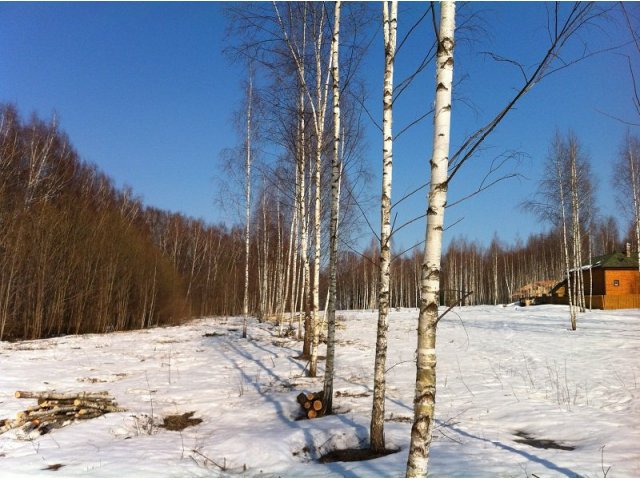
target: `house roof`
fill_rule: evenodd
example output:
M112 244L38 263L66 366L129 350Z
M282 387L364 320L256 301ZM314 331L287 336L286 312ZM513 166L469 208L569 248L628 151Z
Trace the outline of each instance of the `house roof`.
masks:
M638 254L633 252L629 258L623 253L618 252L596 257L591 260L592 268L602 267L603 268L638 268Z

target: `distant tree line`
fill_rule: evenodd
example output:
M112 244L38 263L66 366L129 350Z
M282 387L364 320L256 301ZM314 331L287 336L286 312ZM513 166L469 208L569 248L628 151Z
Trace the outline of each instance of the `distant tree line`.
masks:
M213 224L146 206L127 188L116 189L114 182L95 166L82 161L56 120L44 121L35 116L23 121L15 107L8 104L0 107L0 339L37 338L60 335L131 329L174 324L196 316L240 314L243 305L245 252L242 228ZM494 304L510 302L516 290L531 282L561 279L565 268L562 227L558 224L547 233L534 235L508 246L496 236L488 247L462 237L453 238L442 258L441 303L451 305L464 295L463 304ZM295 328L296 312L306 309L302 257L294 255L297 243L291 241L291 214L285 194L266 185L257 191L251 217L249 310L259 317L275 315ZM337 309L377 309L380 243L373 241L361 254L341 248L337 265ZM422 254L418 249L391 254L390 307L418 307L420 298L419 283ZM608 216L583 228L583 251L594 255L623 250L616 217ZM320 271L319 304L325 305L328 281L325 270ZM629 151L635 152L637 141L630 136L621 152L620 169ZM635 215L631 215L628 236L637 252Z
M504 304L512 301L518 289L530 283L552 280L560 281L564 274L564 259L562 253L562 231L555 229L547 233L531 234L525 241L518 240L511 246L496 236L487 247L463 236L455 237L449 242L442 259L441 305L451 305L460 300L461 305ZM375 262L379 255L378 246L372 245L361 254L342 252L339 264L339 274L338 309L377 309L377 291L376 274L378 267ZM410 252L395 256L391 264L390 303L393 308L416 308L419 304L419 283L422 254L417 248ZM625 249L619 235L617 221L612 217L606 217L584 241L585 245L592 240L594 256Z

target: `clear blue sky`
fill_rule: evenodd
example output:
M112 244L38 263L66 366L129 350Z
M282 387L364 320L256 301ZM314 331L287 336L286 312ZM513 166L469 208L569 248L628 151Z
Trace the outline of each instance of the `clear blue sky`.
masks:
M128 185L150 205L215 222L233 220L214 206L216 168L221 150L237 143L237 135L231 125L232 114L241 100L241 71L222 57L225 23L220 3L18 3L0 3L0 101L15 103L24 116L34 111L46 119L55 111L82 158L96 164L120 186ZM518 167L525 178L504 183L447 212L447 224L464 217L446 236L462 235L488 243L495 232L507 242L544 229L532 216L521 212L517 205L534 191L554 130L575 131L591 158L601 212L614 212L614 196L610 188L613 161L627 127L603 114L637 120L631 102L632 86L625 57L615 53L604 53L553 76L534 88L489 140L489 149L463 171L449 192L452 200L475 188L492 158L508 150L519 150L529 155ZM545 50L546 11L544 3L478 3L467 4L461 13L479 12L484 32L458 44L456 52L456 101L453 107L454 144L492 117L517 83L518 73L513 67L493 62L480 53L488 49L532 64ZM429 119L399 138L395 146L394 195L395 199L426 180L432 125ZM396 106L395 127L400 128L428 106L433 98L433 74L429 69ZM378 36L368 55L363 75L369 85L370 110L379 115L382 71L382 44ZM593 29L583 38L592 50L630 39L622 24L609 23L606 32ZM410 71L429 38L426 27L403 50L398 59L397 80ZM369 124L366 155L376 176L371 190L379 189L381 138L375 128ZM424 3L400 3L399 37L425 8ZM424 223L416 223L399 235L396 246L408 247L423 237ZM425 197L423 192L404 205L397 223L424 212ZM640 70L639 54L628 46L623 52L634 56L636 72ZM638 16L638 3L626 6ZM370 213L374 224L379 220L377 212Z

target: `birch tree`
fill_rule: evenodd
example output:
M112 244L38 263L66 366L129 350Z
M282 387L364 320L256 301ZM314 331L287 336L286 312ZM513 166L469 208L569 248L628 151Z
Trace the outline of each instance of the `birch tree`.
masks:
M455 15L455 3L451 1L443 1L440 5L440 22L436 60L436 69L433 141L430 190L428 196L426 238L421 277L421 288L420 311L418 322L417 366L414 405L414 419L411 431L411 439L406 472L407 477L426 476L435 412L436 365L436 327L438 319L438 311L441 251L447 191L451 122L451 105L453 82Z
M550 147L543 175L539 183L535 199L524 202L522 207L531 211L542 221L550 222L553 227L561 230L564 273L567 279L567 291L570 321L572 330L577 328L577 310L585 311L584 281L582 270L583 260L582 255L583 231L588 223L583 221L581 212L593 212L593 185L591 181L590 166L577 138L571 133L565 139L557 132Z
M585 312L584 279L582 269L583 262L582 253L582 231L583 227L581 219L581 202L582 198L586 192L580 190L585 186L586 179L582 178L582 183L578 170L578 162L579 148L577 140L573 134L569 134L568 145L567 144L570 173L569 171L571 199L572 231L574 272L575 272L574 297L576 301L576 305L580 312ZM572 329L576 330L576 325L572 321Z
M249 67L249 78L247 88L247 102L246 125L245 150L245 227L244 231L245 253L244 278L243 311L243 327L242 336L246 339L247 333L248 310L249 298L249 266L250 244L251 197L251 142L252 120L253 90L253 75L251 67Z
M563 250L565 262L565 270L567 281L567 287L566 287L569 303L570 319L572 330L576 330L576 318L577 314L575 306L573 284L571 276L571 271L569 249L569 244L567 228L567 223L565 183L565 178L563 164L563 152L561 140L557 134L554 144L555 155L553 158L557 184L557 192L559 196L557 205L559 205L561 216L560 215L563 241Z
M317 373L317 366L319 335L319 290L321 247L321 182L322 154L324 143L330 74L330 61L323 61L323 50L325 38L325 19L326 13L324 4L317 8L312 9L313 60L314 87L310 86L306 79L304 64L305 60L294 46L279 10L277 3L273 2L275 12L283 37L295 66L302 90L308 101L311 111L315 137L314 152L314 175L313 179L315 188L314 203L314 258L313 281L311 285L312 313L311 322L312 340L308 375L314 377Z
M322 185L321 181L322 163L322 153L324 146L325 119L327 107L330 67L330 61L326 68L327 72L326 79L323 85L323 66L322 49L324 38L324 28L325 8L323 3L321 10L319 20L315 34L314 55L316 64L315 73L315 96L317 104L313 107L314 115L314 123L316 139L315 146L315 194L314 227L315 238L314 271L312 290L312 307L313 311L312 324L313 337L309 367L309 376L313 377L317 376L317 367L320 325L319 320L319 301L321 250L321 197Z
M381 208L380 262L378 284L378 318L374 372L374 387L372 413L370 429L370 449L375 452L385 451L384 432L385 379L385 367L386 361L390 279L391 243L391 211L393 143L392 125L393 103L393 79L396 44L397 20L397 1L387 2L386 0L383 4L383 24L385 60L383 94L383 139L382 162L383 166L382 181Z
M325 368L323 408L325 414L331 414L332 410L335 348L337 270L337 264L338 248L337 248L340 195L341 165L340 130L341 126L340 93L340 79L339 58L341 2L337 0L335 3L333 33L331 47L331 60L333 115L333 146L331 190L331 214L329 230L330 239L329 260L329 288L327 310L327 347Z

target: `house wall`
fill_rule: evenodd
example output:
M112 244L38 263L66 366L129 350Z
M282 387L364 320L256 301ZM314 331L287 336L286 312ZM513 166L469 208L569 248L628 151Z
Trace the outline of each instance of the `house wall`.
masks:
M640 308L640 294L624 294L622 295L607 295L602 297L603 301L603 308L608 310L613 309Z
M585 296L586 304L586 308L611 310L616 309L640 308L640 294L624 294L622 295L601 295ZM546 298L547 303L562 305L568 305L568 296L560 297L556 296Z
M590 271L588 270L583 271L583 275L585 291L585 295L606 295L605 280L605 272L601 268L597 268ZM592 290L590 293L590 287L592 284ZM590 277L590 272L591 274L591 280Z
M640 273L637 269L629 270L613 269L611 270L606 270L604 275L605 287L604 295L617 295L640 294ZM614 286L614 281L617 280L619 284L618 286Z

